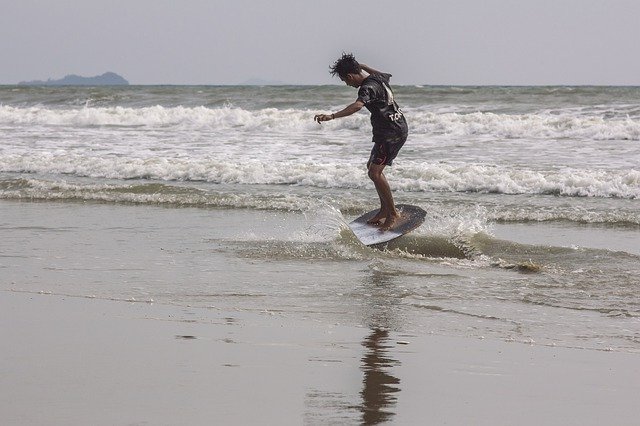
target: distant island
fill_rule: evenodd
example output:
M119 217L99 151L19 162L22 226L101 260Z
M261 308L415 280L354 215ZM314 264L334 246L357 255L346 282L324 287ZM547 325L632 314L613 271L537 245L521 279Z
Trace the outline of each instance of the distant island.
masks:
M125 85L129 85L129 82L118 74L111 72L107 72L101 75L93 77L84 77L76 75L68 75L61 79L55 80L49 79L45 81L38 80L32 81L25 81L18 83L19 85L40 86L104 86Z

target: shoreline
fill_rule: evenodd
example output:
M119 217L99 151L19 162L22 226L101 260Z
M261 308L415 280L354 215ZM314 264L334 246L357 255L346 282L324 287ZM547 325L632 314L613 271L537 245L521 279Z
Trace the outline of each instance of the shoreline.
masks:
M3 346L0 364L3 380L0 408L7 424L275 424L376 423L383 420L399 424L604 424L635 424L640 413L636 403L640 385L639 354L527 345L488 339L408 334L289 318L282 314L232 311L14 292L6 290L0 292L1 329Z

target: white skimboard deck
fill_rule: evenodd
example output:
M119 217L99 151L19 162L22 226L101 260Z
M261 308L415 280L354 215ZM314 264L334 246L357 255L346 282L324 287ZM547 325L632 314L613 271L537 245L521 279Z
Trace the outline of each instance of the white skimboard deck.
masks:
M382 231L380 225L375 225L367 224L367 220L375 216L379 210L374 210L367 213L350 222L349 227L356 237L365 245L369 246L388 242L416 229L425 221L426 211L417 206L403 204L399 204L395 206L400 211L401 217L399 221L390 229L386 231Z

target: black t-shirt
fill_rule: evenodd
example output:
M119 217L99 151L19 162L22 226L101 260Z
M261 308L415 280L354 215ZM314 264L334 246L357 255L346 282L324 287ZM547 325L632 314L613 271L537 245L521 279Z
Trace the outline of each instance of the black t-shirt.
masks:
M399 139L406 139L408 132L407 124L404 116L397 103L395 102L393 93L389 85L391 74L371 74L362 83L358 91L358 100L364 103L365 107L371 112L371 122L373 129L373 141L379 143L389 141L395 141Z

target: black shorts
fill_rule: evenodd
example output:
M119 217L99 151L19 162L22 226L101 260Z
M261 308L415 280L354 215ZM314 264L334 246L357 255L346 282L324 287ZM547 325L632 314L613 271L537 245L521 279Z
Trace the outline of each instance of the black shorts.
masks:
M390 138L382 142L374 142L374 143L367 166L368 167L372 164L390 166L407 139L407 134L394 139Z

